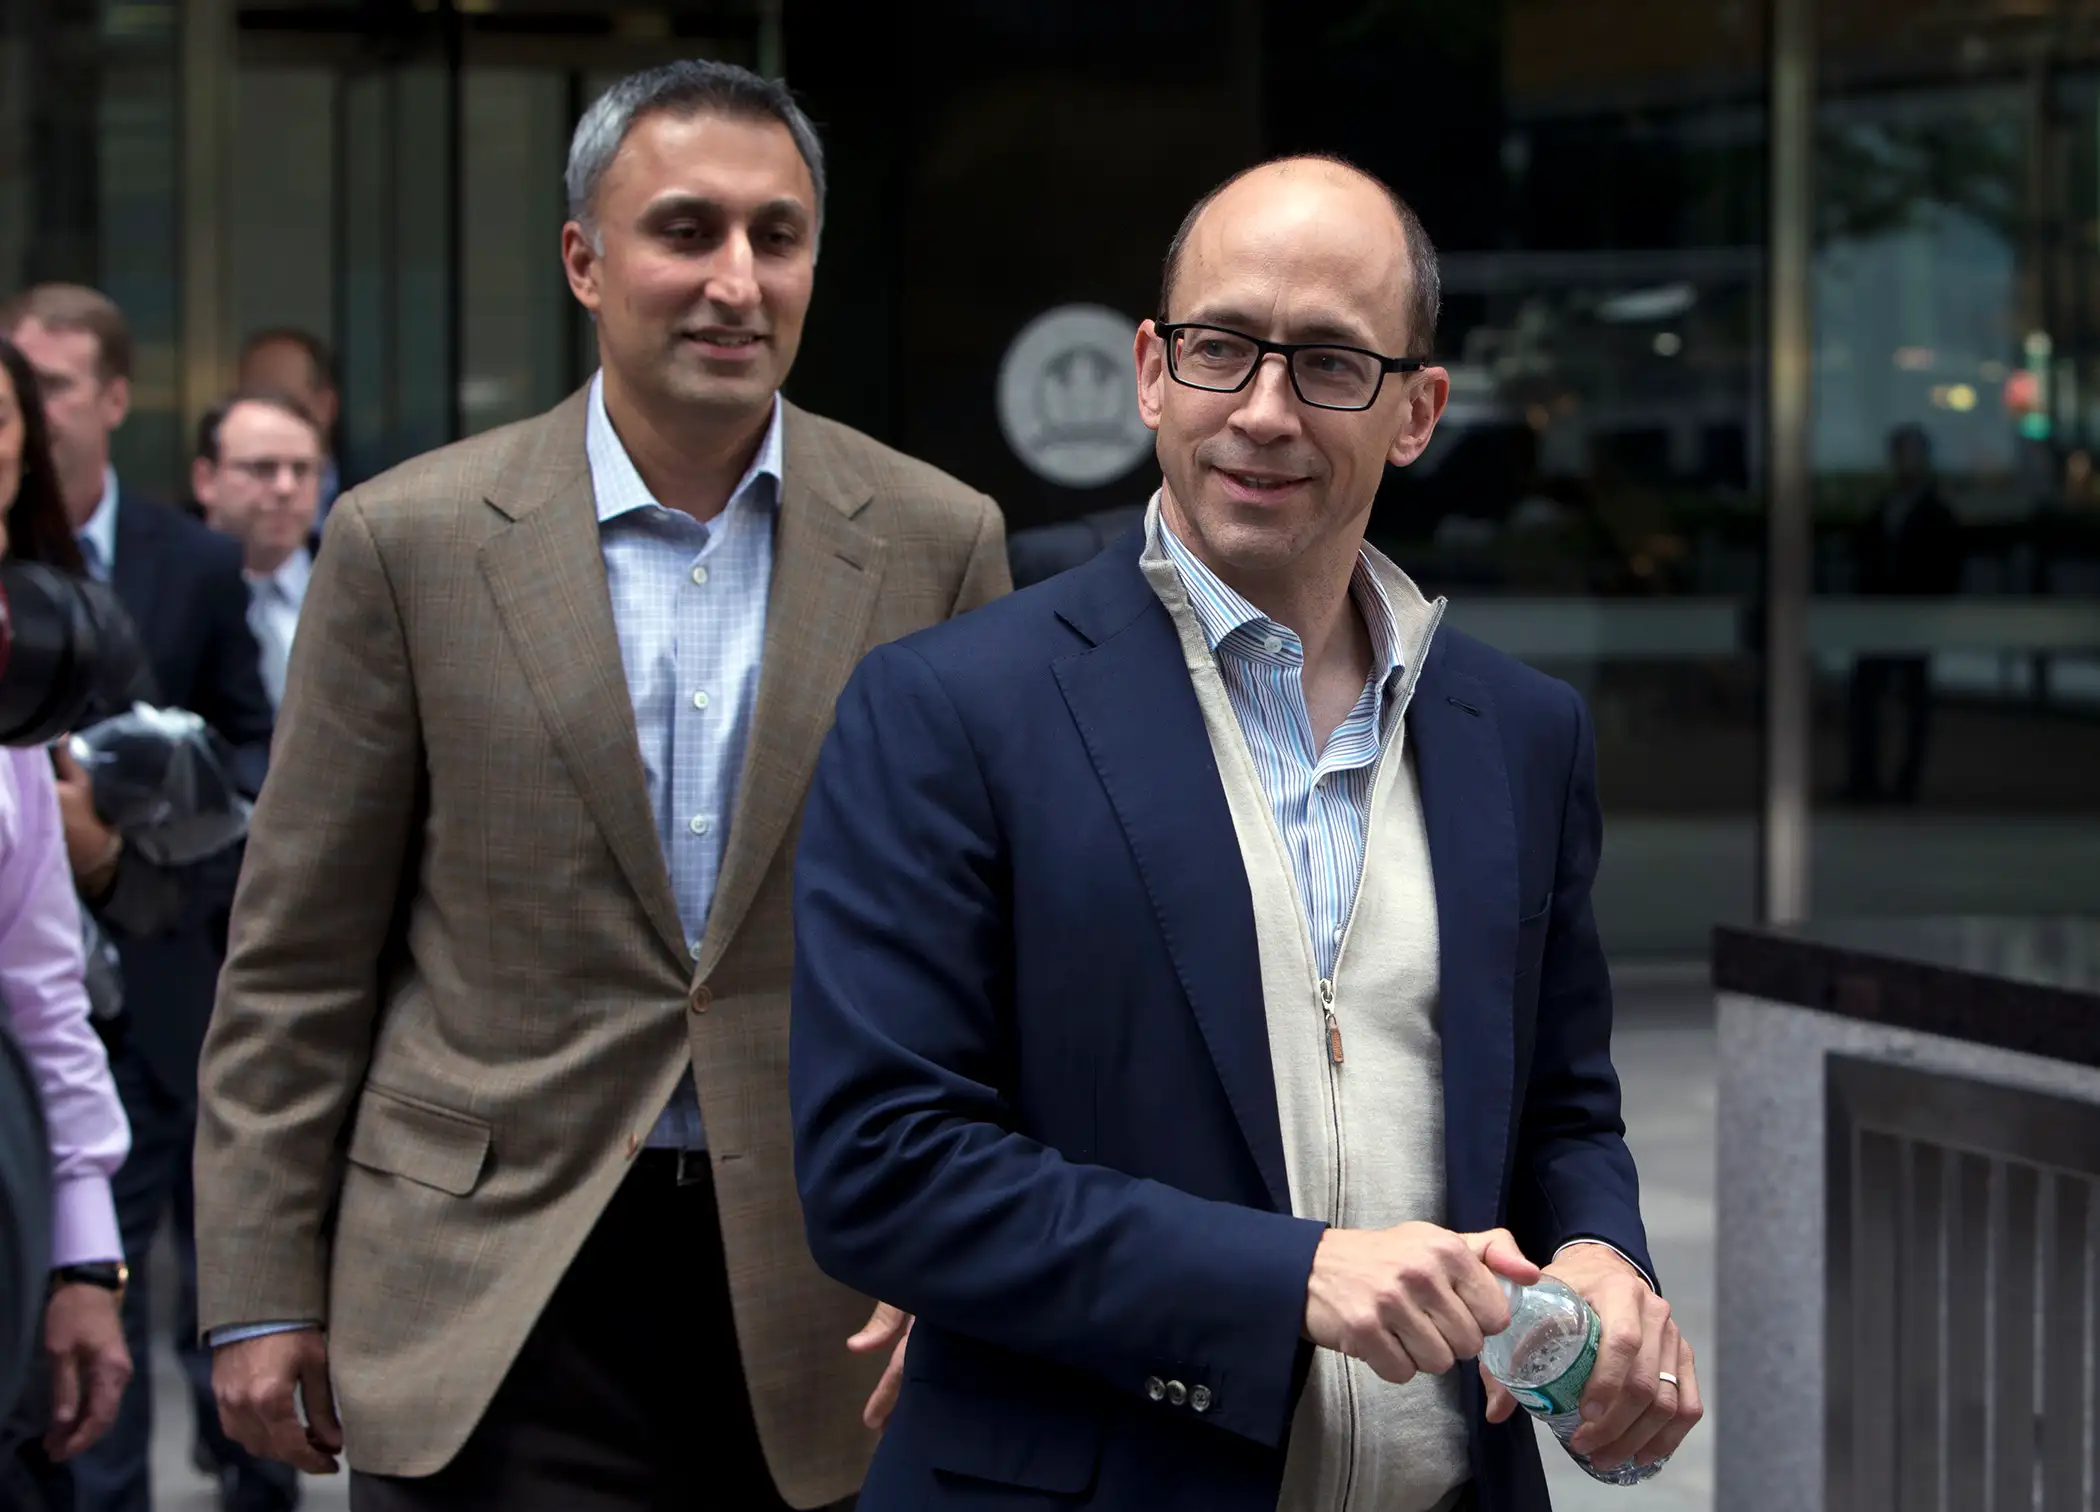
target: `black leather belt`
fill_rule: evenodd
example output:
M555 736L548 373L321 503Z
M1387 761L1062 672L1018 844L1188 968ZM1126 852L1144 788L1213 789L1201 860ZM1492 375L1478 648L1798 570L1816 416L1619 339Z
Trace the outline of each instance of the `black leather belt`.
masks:
M698 1185L711 1180L711 1168L707 1150L644 1148L635 1157L635 1167L650 1182L666 1181L678 1187Z

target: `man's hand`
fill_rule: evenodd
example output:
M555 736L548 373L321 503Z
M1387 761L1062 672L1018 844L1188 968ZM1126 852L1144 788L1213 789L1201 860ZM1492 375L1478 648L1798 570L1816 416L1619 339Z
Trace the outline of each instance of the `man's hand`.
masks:
M864 1328L847 1341L847 1346L853 1353L868 1354L895 1345L883 1374L864 1408L863 1421L871 1429L881 1432L893 1410L901 1388L902 1373L913 1317L890 1304L879 1303Z
M111 1427L134 1369L123 1334L118 1295L103 1287L76 1282L58 1286L51 1293L45 1313L44 1342L49 1363L52 1404L51 1421L45 1437L45 1451L54 1462L66 1461L99 1440Z
M343 1440L332 1398L325 1335L315 1327L250 1337L214 1350L213 1389L225 1431L253 1455L287 1463L312 1475L336 1474Z
M95 810L91 780L62 742L50 750L69 863L77 884L92 897L108 885L120 846L116 832L102 822Z
M1462 1235L1423 1222L1377 1231L1330 1229L1319 1240L1307 1289L1305 1333L1315 1344L1361 1359L1385 1380L1403 1384L1418 1374L1441 1375L1462 1359L1478 1357L1484 1338L1508 1326L1508 1308L1496 1277L1503 1276L1528 1285L1540 1276L1505 1230Z
M1584 1393L1581 1410L1586 1421L1571 1446L1601 1468L1610 1469L1630 1461L1645 1466L1672 1455L1704 1414L1692 1348L1680 1335L1668 1302L1655 1293L1639 1270L1606 1246L1584 1243L1568 1246L1546 1270L1585 1298L1600 1317L1601 1333L1598 1359ZM1489 1379L1488 1421L1501 1423L1516 1410L1516 1402L1496 1383ZM1675 1385L1661 1378L1666 1373L1676 1378Z

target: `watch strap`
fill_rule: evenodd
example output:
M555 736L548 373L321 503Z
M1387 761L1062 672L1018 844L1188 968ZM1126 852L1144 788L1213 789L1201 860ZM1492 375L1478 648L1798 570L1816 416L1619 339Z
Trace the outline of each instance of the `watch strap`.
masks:
M128 1283L128 1268L121 1260L72 1264L53 1268L51 1275L52 1286L80 1284L90 1285L121 1294Z

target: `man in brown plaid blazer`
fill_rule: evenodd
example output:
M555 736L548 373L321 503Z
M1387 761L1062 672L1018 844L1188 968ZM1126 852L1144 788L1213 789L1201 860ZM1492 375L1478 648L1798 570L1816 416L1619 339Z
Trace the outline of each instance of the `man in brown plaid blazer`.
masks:
M626 79L585 114L571 152L564 260L572 288L597 319L603 369L593 385L546 416L436 452L351 493L334 509L301 620L268 785L257 810L202 1076L196 1183L201 1309L228 1431L254 1450L324 1473L346 1454L359 1511L810 1507L849 1497L861 1482L901 1321L823 1278L808 1256L793 1182L786 1080L792 855L807 781L843 680L866 650L1006 591L1002 522L991 501L926 466L777 400L807 309L822 207L822 151L786 91L737 69L695 62Z

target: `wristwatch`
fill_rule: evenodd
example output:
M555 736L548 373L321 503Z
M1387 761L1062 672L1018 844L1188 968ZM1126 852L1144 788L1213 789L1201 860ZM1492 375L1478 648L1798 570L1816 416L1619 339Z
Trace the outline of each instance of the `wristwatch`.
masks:
M55 1267L51 1272L51 1285L54 1290L61 1286L79 1284L94 1286L111 1292L121 1299L128 1284L129 1274L128 1266L122 1260L82 1263Z

